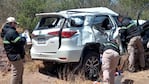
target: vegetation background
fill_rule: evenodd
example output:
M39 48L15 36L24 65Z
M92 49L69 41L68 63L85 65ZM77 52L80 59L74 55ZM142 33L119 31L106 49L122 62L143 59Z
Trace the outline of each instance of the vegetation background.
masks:
M4 22L7 17L12 16L16 17L20 24L21 28L26 29L30 29L30 30L34 29L35 26L37 22L38 17L37 19L35 15L36 13L47 12L52 12L59 11L67 9L77 8L92 7L97 7L104 6L109 8L121 14L122 15L127 15L135 19L137 18L137 14L141 7L148 3L149 3L149 0L0 0L0 19L1 17L0 24L1 24ZM148 19L149 15L148 14L149 12L146 7L146 11L144 11L141 17L143 19Z
M28 29L31 30L30 33L33 30L38 20L38 19L35 15L36 13L47 12L52 12L59 11L67 9L78 8L94 7L98 7L102 6L107 7L120 14L123 15L132 17L133 19L137 19L137 15L140 10L144 5L149 3L149 0L0 0L0 26L4 23L7 17L11 16L16 17L19 23L20 23L20 27L24 29ZM61 82L60 80L53 77L44 77L36 73L37 68L41 66L40 64L42 64L39 62L35 63L36 61L34 62L27 62L25 68L29 72L34 72L32 73L28 73L27 75L27 71L25 72L24 77L24 84L63 84L61 83L70 84L90 84L93 82L89 81L81 80L80 76L76 78L77 81L64 82L63 79ZM149 80L149 74L148 76L149 71L141 71L143 72L135 73L124 73L125 77L124 79L131 79L135 81L134 84L148 84ZM1 76L2 74L0 76L0 83L7 84L9 83L10 75L10 74L5 75L7 76ZM141 18L141 19L145 19L148 20L149 16L149 7L147 7L143 12ZM0 45L2 45L1 40L0 38ZM115 1L116 2L111 2L111 1ZM125 84L129 84L131 83L127 83ZM26 54L29 55L29 53ZM52 79L52 83L51 81Z

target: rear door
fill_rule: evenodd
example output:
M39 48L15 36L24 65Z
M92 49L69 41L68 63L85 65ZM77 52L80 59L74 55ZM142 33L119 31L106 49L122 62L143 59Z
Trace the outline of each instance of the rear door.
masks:
M39 15L41 18L36 27L33 31L32 34L33 36L32 40L33 46L35 51L40 53L41 52L47 53L52 52L54 53L55 52L58 50L60 43L59 32L62 27L62 26L66 20L66 18L63 18L65 17L58 14L49 14L47 15L41 15L41 16Z

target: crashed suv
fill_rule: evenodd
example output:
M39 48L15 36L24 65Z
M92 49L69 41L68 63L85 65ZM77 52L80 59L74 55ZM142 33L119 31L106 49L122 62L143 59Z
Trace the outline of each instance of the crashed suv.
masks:
M33 37L32 38L32 46L30 51L31 53L31 58L34 60L41 60L45 62L50 62L50 64L54 63L63 64L74 63L78 63L78 66L82 69L83 69L86 74L87 77L90 78L97 77L100 70L100 66L101 66L99 50L100 43L102 43L113 38L113 35L117 27L117 19L116 19L118 15L117 13L107 8L103 7L94 7L96 8L91 8L73 9L50 13L40 13L35 15L41 19L39 21L32 33Z

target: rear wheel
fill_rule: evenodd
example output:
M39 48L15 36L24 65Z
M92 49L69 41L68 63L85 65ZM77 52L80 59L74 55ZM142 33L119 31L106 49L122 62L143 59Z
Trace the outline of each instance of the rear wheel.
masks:
M89 54L88 52L84 58L83 63L83 68L86 79L87 78L91 80L96 80L99 76L100 75L99 72L101 71L101 67L100 56L98 53L94 52L89 52Z
M47 61L43 61L43 67L39 68L39 72L47 75L53 75L57 73L56 69L57 69L58 64L51 62Z

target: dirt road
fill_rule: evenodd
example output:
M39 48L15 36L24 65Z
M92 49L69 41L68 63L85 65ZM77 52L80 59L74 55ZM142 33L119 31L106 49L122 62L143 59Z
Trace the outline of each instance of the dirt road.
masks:
M39 72L38 69L40 62L34 62L30 61L32 62L26 62L25 65L25 69L23 79L23 84L92 84L92 81L82 79L82 78L78 76L79 77L75 77L75 80L67 81L62 80L56 77L54 77L50 75L46 75ZM122 74L122 81L126 81L125 82L124 84L149 84L149 70L144 70L146 71L135 72L137 73L131 73L126 71L123 73ZM10 84L10 79L11 75L9 71L8 73L7 73L3 76L4 73L0 73L0 84ZM3 54L5 53L0 53L0 57L1 56L3 56L6 57L7 56ZM4 49L1 49L2 47L0 46L0 52L4 51L2 50ZM1 63L2 61L2 59L3 57L1 59ZM3 59L6 60L5 58Z
M34 72L30 72L30 71L25 69L24 75L23 78L24 79L23 84L92 84L92 81L84 80L83 80L80 78L77 79L77 81L67 81L67 82L63 80L56 78L58 77L53 77L49 75L49 76L43 74L38 72L38 71L35 70ZM144 70L146 71L135 72L137 73L131 73L126 71L121 75L123 76L122 81L126 81L125 82L124 84L149 84L149 70ZM9 71L6 75L5 73L5 76L2 76L2 72L0 75L0 84L9 84L10 82L10 75L11 75Z

